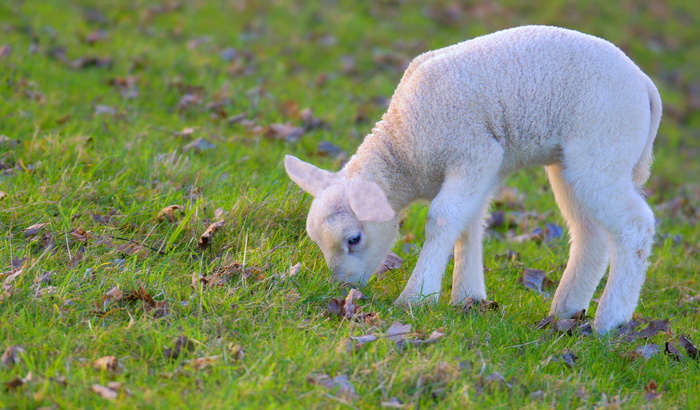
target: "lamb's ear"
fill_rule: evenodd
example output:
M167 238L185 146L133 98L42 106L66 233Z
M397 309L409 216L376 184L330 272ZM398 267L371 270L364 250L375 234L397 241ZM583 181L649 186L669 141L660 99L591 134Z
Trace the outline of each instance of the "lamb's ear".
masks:
M349 196L349 202L352 210L360 221L382 222L391 220L394 216L394 212L389 203L385 194L377 184L373 182L361 179L355 179L350 183Z
M333 181L336 176L332 173L318 168L313 165L300 160L294 156L286 155L284 162L286 171L290 178L301 188L305 191L314 196L329 186Z

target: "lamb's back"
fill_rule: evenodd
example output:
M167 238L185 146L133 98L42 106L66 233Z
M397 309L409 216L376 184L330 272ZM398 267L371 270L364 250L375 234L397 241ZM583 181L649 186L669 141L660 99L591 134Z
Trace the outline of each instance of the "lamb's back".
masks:
M470 156L485 142L478 138L496 139L503 148L508 167L515 169L525 165L552 163L558 159L562 144L594 118L605 117L606 112L623 110L625 102L619 95L645 95L648 80L635 64L619 49L607 41L571 30L542 26L525 26L480 37L418 56L407 69L393 97L384 121L389 136L409 160L418 164L439 163L447 167ZM434 166L423 165L424 171Z

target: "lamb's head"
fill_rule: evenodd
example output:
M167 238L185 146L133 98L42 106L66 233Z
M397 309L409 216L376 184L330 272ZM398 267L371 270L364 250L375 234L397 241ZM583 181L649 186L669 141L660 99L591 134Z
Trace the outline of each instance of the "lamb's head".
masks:
M307 232L310 238L318 244L335 279L344 283L366 284L383 262L395 240L398 229L397 218L384 193L376 183L359 178L347 178L342 172L332 173L321 169L288 155L284 161L286 170L291 179L305 191L314 196L307 220Z

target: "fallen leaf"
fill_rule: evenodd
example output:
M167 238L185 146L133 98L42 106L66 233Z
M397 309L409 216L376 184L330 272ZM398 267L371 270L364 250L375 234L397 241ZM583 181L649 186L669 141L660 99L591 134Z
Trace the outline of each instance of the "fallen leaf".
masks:
M403 262L403 259L390 250L383 263L376 272L377 277L380 278L387 272L390 270L397 269L401 267Z
M658 353L660 349L659 345L655 344L647 344L637 348L634 352L634 355L641 357L647 360L654 356Z
M16 377L5 383L5 390L8 391L12 391L32 381L33 377L32 373L28 371L28 374L23 378Z
M398 408L400 409L405 407L405 405L400 402L397 397L392 397L387 401L382 401L381 403L381 407L386 408Z
M263 272L267 271L271 265L267 264L261 267L257 266L250 266L244 267L240 262L233 262L225 266L217 268L209 275L202 275L193 270L191 286L198 289L201 283L205 287L224 286L230 282L237 279L242 280L246 280L251 279L257 281L264 280Z
M120 373L123 369L123 365L119 361L116 356L105 356L100 358L93 362L93 367L98 370L108 371L114 373Z
M698 349L685 335L681 335L679 339L679 342L680 346L684 348L687 352L690 357L695 360L699 360L700 358Z
M395 321L389 328L386 333L386 338L391 341L395 342L399 342L406 339L412 331L412 326L409 324L403 324L399 321Z
M0 201L5 199L9 196L8 195L6 192L2 191L0 191Z
M332 315L341 317L346 319L363 320L370 319L377 315L374 313L370 313L360 312L361 308L356 302L356 300L366 298L358 289L350 289L349 293L344 299L336 298L330 300L327 308L327 312Z
M0 361L4 366L11 367L21 362L21 355L27 351L19 345L14 345L8 347L3 354L0 359Z
M658 399L663 395L657 391L658 387L656 382L652 378L649 382L645 387L644 389L645 393L645 398L650 402L654 400Z
M76 239L80 242L85 243L89 240L88 239L94 238L94 236L91 231L87 231L81 227L76 227L78 228L74 228L69 232L72 237Z
M173 347L165 349L163 353L165 358L169 360L176 360L181 354L185 354L190 352L195 349L195 344L187 337L183 335L177 338L174 342Z
M85 56L76 59L70 62L69 66L74 69L101 68L111 68L113 64L112 58L106 57L89 56Z
M302 265L300 261L296 264L291 266L290 267L287 272L283 273L282 276L284 278L290 278L296 276L299 272Z
M189 137L194 134L195 130L193 127L186 127L181 131L177 132L173 132L173 134L171 135L178 137Z
M311 375L306 379L311 383L316 384L324 388L334 391L338 396L351 400L356 399L359 397L356 393L354 387L347 377L346 375L339 375L332 378L326 374L322 374L318 375Z
M446 335L441 332L436 330L431 333L427 339L417 339L419 338L411 339L407 339L397 342L397 345L401 346L404 345L420 346L423 345L432 344L436 342Z
M298 142L304 133L304 128L298 127L288 124L283 124L273 123L268 126L266 131L265 136L272 139L281 139L285 140L289 142Z
M498 372L494 372L482 379L481 384L482 390L484 387L495 388L505 387L509 389L513 386L509 383L508 383L504 376Z
M4 45L0 45L0 58L4 58L10 56L12 53L12 46L9 44L2 44Z
M192 150L199 153L203 151L216 148L217 146L204 138L200 137L191 142L183 147L183 151L187 151Z
M556 283L547 277L545 271L543 270L527 268L524 268L520 281L524 286L538 293L543 293L545 288L553 287Z
M209 367L212 367L218 363L221 357L220 355L214 355L198 358L193 359L189 361L189 365L193 367L196 370L203 370Z
M319 144L316 153L316 155L334 158L344 154L343 149L327 141L323 140Z
M350 353L358 351L363 348L367 344L378 340L378 336L371 334L366 335L358 336L352 336L348 339L342 340L339 348L341 351Z
M108 388L117 392L122 392L129 396L132 396L133 394L128 388L124 387L124 383L120 382L113 381L109 381L107 386Z
M566 364L569 368L573 368L579 358L571 351L567 351L561 355L561 361Z
M673 359L677 361L680 361L682 357L680 352L673 342L666 342L665 344L665 348L664 352L668 355Z
M496 311L500 308L497 302L489 300L478 300L470 297L465 299L464 304L461 308L463 313L468 313L473 310L476 310L480 312L492 311Z
M180 211L180 213L184 213L184 207L179 205L169 205L160 210L157 216L158 221L162 221L166 220L172 223L176 221L177 217L175 214L176 211Z
M144 308L146 312L150 312L155 318L160 318L168 315L169 306L167 301L157 301L142 287L140 286L135 290L127 292L124 296L124 300L129 301L139 300L144 302Z
M306 108L299 111L299 116L303 122L305 127L307 131L318 128L322 128L326 126L325 122L315 117L314 116L312 111L310 108Z
M116 108L104 105L95 105L94 110L94 114L95 116L104 115L113 115L117 114L117 110Z
M107 387L97 384L93 384L92 387L92 391L99 395L101 397L106 399L113 400L117 398L119 394L115 391Z
M655 320L648 321L647 327L640 331L633 330L639 325L639 321L635 320L630 321L627 325L623 326L618 332L619 338L624 341L629 342L639 339L647 339L652 337L661 332L665 332L667 333L671 331L669 321L669 319Z
M229 343L226 350L227 350L228 357L234 361L238 361L243 360L243 359L245 355L244 350L241 345L233 343Z
M198 243L200 249L205 249L209 247L212 239L214 235L218 230L224 226L225 222L224 220L220 220L209 225L205 232L200 236Z
M38 223L29 227L24 230L24 236L25 238L34 236L45 227L49 223Z
M107 311L106 310L109 305L113 302L118 302L122 300L123 296L123 291L119 290L118 286L115 286L102 297L103 310Z

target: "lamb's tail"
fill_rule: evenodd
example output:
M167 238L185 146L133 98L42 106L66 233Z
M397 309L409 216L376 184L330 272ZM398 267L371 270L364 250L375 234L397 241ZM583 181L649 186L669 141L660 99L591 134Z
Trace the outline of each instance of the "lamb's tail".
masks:
M662 112L662 102L658 90L649 78L647 87L648 91L651 110L649 132L646 144L640 158L635 165L633 171L633 181L637 187L641 187L648 179L650 175L650 167L653 160L652 150L654 141L660 124Z

